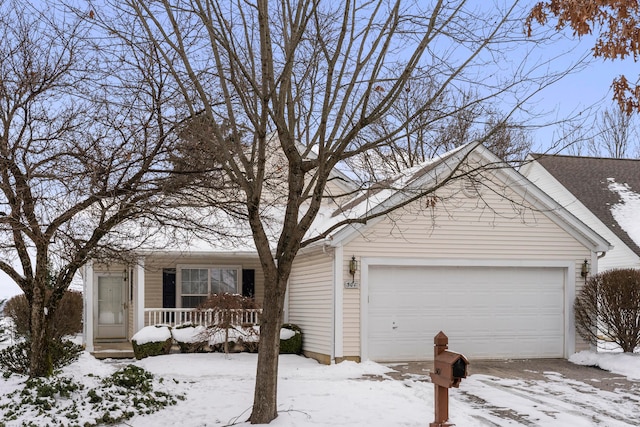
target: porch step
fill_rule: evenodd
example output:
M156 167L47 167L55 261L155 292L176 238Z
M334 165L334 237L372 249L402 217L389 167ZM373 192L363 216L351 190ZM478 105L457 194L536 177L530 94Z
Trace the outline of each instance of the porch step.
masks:
M91 355L97 359L133 359L134 357L133 350L129 351L121 350L103 350L101 351L94 351Z
M110 358L114 359L118 359L135 358L133 350L98 350L100 351L95 351L90 354L97 359L106 359Z
M130 342L115 342L113 343L96 343L94 347L94 351L90 353L97 359L105 359L110 358L117 359L134 358L134 354L132 346Z

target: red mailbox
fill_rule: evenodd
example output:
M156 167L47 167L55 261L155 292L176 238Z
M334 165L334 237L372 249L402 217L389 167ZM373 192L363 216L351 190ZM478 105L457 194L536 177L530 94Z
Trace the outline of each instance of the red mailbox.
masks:
M468 360L461 354L447 350L448 346L448 338L441 330L434 338L434 371L429 374L434 385L434 396L435 418L434 422L429 424L430 427L448 427L454 425L447 422L449 417L448 412L448 389L452 387L458 387L462 379L467 377Z
M430 373L431 379L433 383L443 387L449 388L453 387L458 388L462 379L467 377L467 372L468 360L461 354L446 350L435 356L434 363L434 372Z

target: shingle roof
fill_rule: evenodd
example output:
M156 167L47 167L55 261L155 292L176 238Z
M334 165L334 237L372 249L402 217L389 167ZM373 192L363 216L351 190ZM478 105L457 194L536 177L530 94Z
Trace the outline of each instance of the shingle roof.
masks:
M621 159L586 157L559 155L530 154L530 155L570 192L635 253L640 256L640 242L635 242L613 216L611 209L614 205L621 203L620 195L609 188L610 183L614 182L627 185L632 192L640 193L640 160L632 159ZM640 212L638 212L638 219L640 222Z

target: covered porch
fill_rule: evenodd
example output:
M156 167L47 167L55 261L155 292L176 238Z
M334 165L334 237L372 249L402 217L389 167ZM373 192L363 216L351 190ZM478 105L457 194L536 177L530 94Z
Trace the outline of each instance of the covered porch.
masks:
M86 349L91 353L108 350L116 350L124 346L130 347L131 337L145 326L164 324L172 327L187 323L206 327L228 321L236 325L250 326L259 324L261 311L257 309L228 312L222 315L220 310L197 310L193 308L206 294L221 292L237 294L260 300L263 296L263 276L254 272L260 267L257 255L248 253L204 253L188 254L168 252L141 255L129 263L87 263L83 270L84 299L84 325L83 336Z

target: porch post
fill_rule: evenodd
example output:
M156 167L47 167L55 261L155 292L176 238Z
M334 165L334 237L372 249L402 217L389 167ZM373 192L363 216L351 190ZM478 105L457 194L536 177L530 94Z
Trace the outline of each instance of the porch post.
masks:
M83 329L83 339L87 352L94 352L94 309L93 311L94 303L94 276L93 263L90 259L85 265L83 273L84 308L83 312L84 316Z
M145 326L144 313L145 304L144 300L145 284L145 278L144 265L145 261L144 257L140 257L137 261L134 267L134 272L136 288L135 308L134 315L134 334Z

